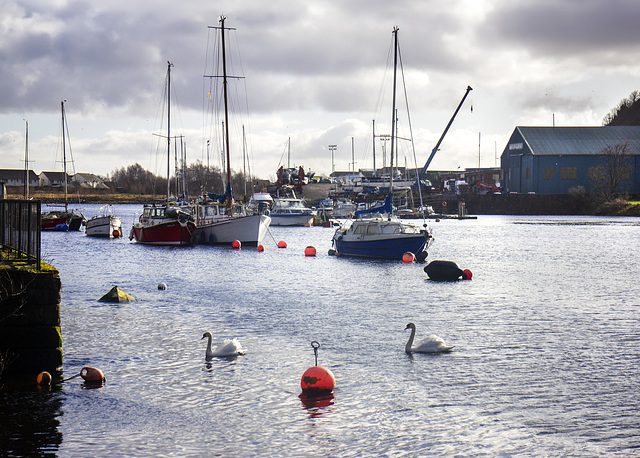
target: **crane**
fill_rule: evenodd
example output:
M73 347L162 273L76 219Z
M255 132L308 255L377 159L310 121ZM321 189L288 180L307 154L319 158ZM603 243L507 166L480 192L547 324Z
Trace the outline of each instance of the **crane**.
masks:
M418 183L423 179L426 172L440 145L453 122L456 116L464 102L470 91L473 90L470 86L468 86L465 93L446 127L437 143L433 149L428 159L418 175L417 180Z

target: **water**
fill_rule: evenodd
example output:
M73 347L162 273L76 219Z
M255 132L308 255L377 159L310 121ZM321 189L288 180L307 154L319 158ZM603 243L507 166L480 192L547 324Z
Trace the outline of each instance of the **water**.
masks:
M262 254L254 247L237 250L221 247L166 248L136 245L127 239L107 240L89 238L82 233L42 233L43 256L59 269L63 285L61 314L64 345L64 377L77 374L85 364L102 369L108 381L102 388L87 389L77 377L50 391L0 391L0 409L5 410L5 449L18 454L55 453L65 457L86 454L94 456L318 456L519 455L556 456L640 455L640 348L637 273L639 218L482 216L475 220L430 222L435 238L428 259L451 259L474 273L472 282L440 283L428 281L421 264L328 257L332 228L271 227ZM300 377L314 362L312 340L320 341L319 364L329 368L337 379L333 396L313 403L300 398ZM456 346L451 354L407 356L403 350L409 332L403 330L409 320L417 324L417 338L434 333ZM218 339L237 337L249 351L244 357L204 361L205 342L199 339L207 329ZM117 306L96 301L115 284L138 300ZM141 206L117 205L126 235ZM318 257L304 257L305 246L316 246ZM288 249L275 248L278 240L286 240ZM88 216L100 206L86 206ZM157 290L161 281L169 288Z

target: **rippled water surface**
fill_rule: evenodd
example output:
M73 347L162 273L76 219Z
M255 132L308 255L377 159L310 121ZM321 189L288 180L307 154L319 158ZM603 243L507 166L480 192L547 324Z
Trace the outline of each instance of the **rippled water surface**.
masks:
M49 392L0 393L2 406L13 411L12 446L16 450L90 456L236 456L521 455L559 456L640 455L640 357L638 273L640 218L480 216L477 220L429 222L435 237L428 260L449 259L472 271L474 280L454 283L429 282L421 264L341 258L328 255L333 228L272 227L264 242L266 250L214 247L168 248L136 245L127 239L97 240L80 233L42 233L43 257L59 269L63 287L61 305L65 378L87 365L102 369L108 381L102 388L88 389L76 378ZM321 342L318 363L330 369L338 381L332 397L310 400L300 399L300 375L315 362L311 340ZM416 322L418 337L437 334L456 347L449 355L405 355L408 321ZM237 337L249 351L236 359L205 360L205 342L199 339L207 329L219 339ZM109 305L96 301L115 284L138 300L127 305ZM115 206L127 233L140 206ZM303 256L307 245L317 247L317 257ZM288 249L275 248L278 240L286 240ZM87 215L97 212L98 205L85 208ZM169 287L163 291L156 287L162 281ZM45 418L34 419L34 408Z

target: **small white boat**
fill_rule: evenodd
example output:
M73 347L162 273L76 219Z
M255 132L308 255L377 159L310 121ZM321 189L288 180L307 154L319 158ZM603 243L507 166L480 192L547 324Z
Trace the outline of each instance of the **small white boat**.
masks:
M122 237L121 219L115 215L112 205L108 204L99 209L99 214L87 220L86 225L86 235L91 236L114 238Z
M312 209L305 206L302 199L294 197L275 197L273 205L270 213L271 219L271 225L276 226L311 226L317 213Z

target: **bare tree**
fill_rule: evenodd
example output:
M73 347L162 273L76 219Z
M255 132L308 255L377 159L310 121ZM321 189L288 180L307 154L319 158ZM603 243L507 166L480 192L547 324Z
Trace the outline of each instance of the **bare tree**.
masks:
M602 150L603 156L602 165L593 169L590 177L595 190L604 200L608 201L617 197L620 192L619 187L620 183L624 180L630 179L632 171L632 164L630 155L628 153L629 147L627 142L619 144L611 145L606 147Z

